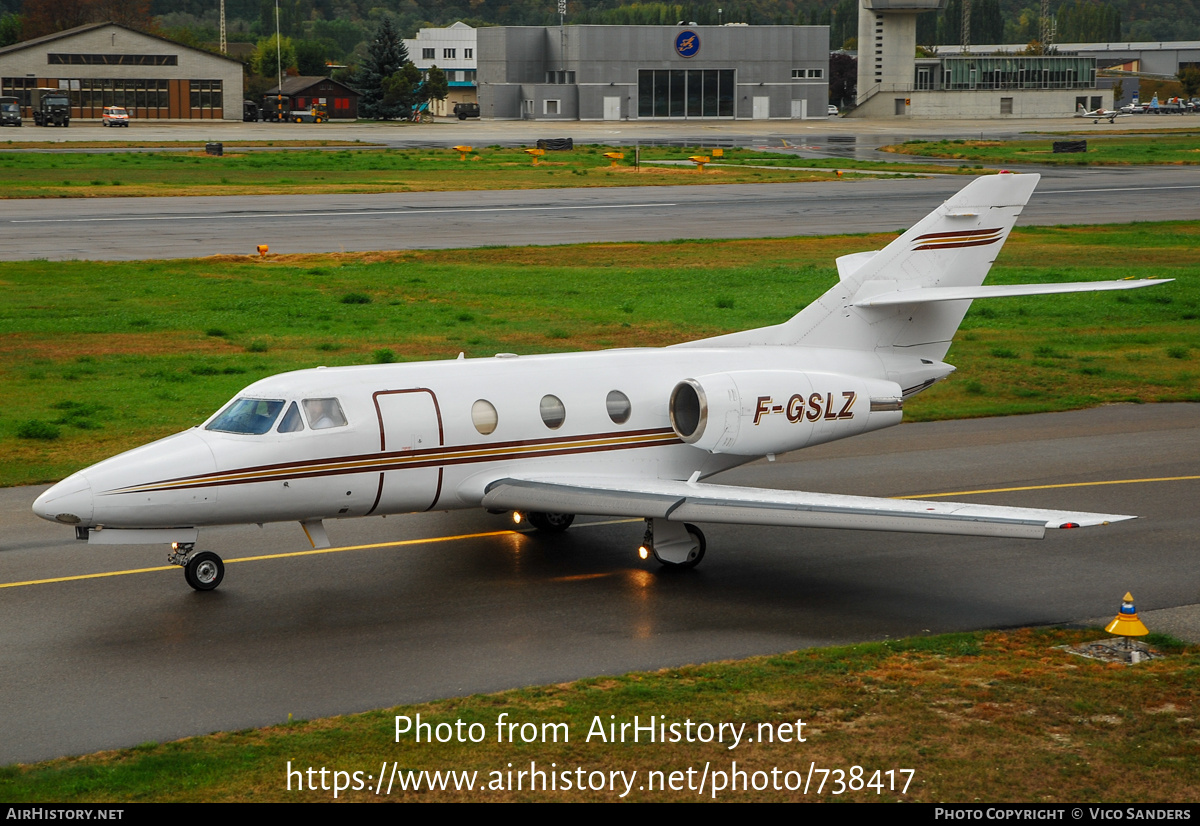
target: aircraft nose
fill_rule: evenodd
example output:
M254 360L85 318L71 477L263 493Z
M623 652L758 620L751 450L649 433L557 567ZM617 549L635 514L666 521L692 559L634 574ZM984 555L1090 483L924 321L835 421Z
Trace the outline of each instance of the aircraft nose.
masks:
M38 497L33 505L35 515L48 520L70 525L90 525L93 515L93 495L91 486L86 477L81 474L75 474L50 488Z

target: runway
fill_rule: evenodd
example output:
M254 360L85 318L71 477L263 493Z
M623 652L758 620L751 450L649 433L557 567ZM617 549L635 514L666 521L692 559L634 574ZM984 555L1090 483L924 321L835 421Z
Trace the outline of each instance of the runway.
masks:
M1200 405L1115 405L1079 412L902 426L733 470L715 482L887 496L954 494L954 500L1138 514L1138 520L1095 529L1053 532L1041 541L705 525L709 554L694 572L662 572L633 554L643 526L637 522L590 520L553 539L511 532L504 517L472 511L329 523L333 553L294 555L308 547L298 525L215 529L201 534L201 544L229 560L225 581L215 593L193 593L177 569L162 570L165 548L88 548L68 528L40 521L28 509L40 488L0 489L0 585L0 748L0 765L260 725L533 684L854 641L961 630L1063 622L1113 614L1128 589L1145 612L1197 603L1200 478Z
M933 178L893 180L847 180L828 183L682 186L344 195L0 200L0 260L137 260L254 253L258 244L266 244L274 254L628 241L657 241L698 238L739 238L893 231L909 226L968 182L963 176L942 176ZM1048 169L1020 220L1022 226L1175 220L1192 214L1200 188L1200 168L1141 168L1123 169Z

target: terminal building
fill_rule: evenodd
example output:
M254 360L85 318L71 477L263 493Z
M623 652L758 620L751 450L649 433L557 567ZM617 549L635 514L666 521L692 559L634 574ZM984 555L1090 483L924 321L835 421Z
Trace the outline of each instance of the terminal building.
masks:
M947 51L928 58L916 58L916 15L942 8L946 0L859 0L857 104L849 116L867 118L916 117L937 119L1062 117L1072 115L1080 101L1089 108L1113 108L1112 90L1098 88L1096 57L1064 51L1049 55L995 54L992 46L964 52L956 47L941 47Z
M571 120L801 119L826 116L828 101L829 31L827 26L626 26L582 25L553 27L491 27L478 29L478 93L482 117L498 119Z
M17 97L25 117L32 117L33 90L47 88L70 91L72 118L100 118L104 106L125 106L132 119L242 119L243 67L239 61L183 45L113 23L90 24L0 48L0 95Z

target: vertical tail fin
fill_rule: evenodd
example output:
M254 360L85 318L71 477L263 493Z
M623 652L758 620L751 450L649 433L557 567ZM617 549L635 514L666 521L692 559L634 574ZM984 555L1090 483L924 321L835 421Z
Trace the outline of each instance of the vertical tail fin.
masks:
M778 344L861 350L894 349L905 354L941 361L970 303L970 299L874 307L854 305L874 295L922 287L972 287L981 285L1040 177L1035 174L998 174L974 180L881 251L845 255L837 260L840 282L786 323L707 340L706 345Z

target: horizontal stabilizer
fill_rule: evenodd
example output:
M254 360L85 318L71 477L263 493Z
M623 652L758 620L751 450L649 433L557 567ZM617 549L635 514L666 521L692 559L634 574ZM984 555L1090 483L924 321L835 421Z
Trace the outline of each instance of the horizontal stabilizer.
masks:
M1167 283L1175 279L1139 279L1129 280L1036 284L975 286L971 287L922 287L884 292L861 299L856 295L853 305L857 307L874 307L931 302L1003 297L1134 289ZM859 291L859 295L871 292L872 285L880 282L866 282ZM896 282L888 282L889 287Z
M942 502L891 499L795 491L749 488L675 481L626 478L601 479L584 482L558 477L501 479L488 485L481 504L488 509L508 509L532 512L571 513L668 519L672 521L830 528L1005 537L1042 538L1047 528L1087 527L1136 518L1128 515L1102 514Z

